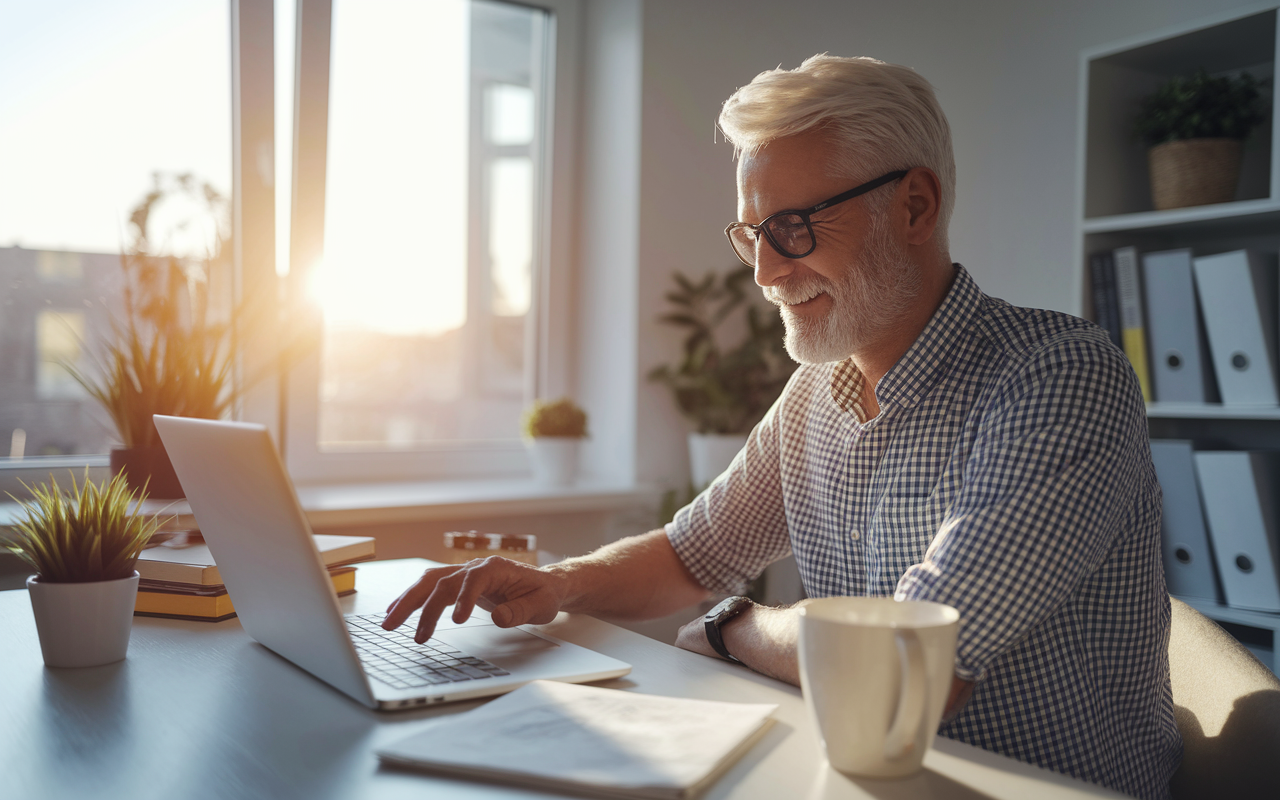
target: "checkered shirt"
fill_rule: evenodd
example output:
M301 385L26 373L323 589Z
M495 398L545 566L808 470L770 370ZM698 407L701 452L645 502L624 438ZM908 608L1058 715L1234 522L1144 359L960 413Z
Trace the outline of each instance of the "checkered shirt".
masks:
M1016 307L982 293L959 264L953 287L916 342L874 388L881 413L868 421L859 404L863 379L851 362L802 366L727 471L666 527L673 548L700 583L714 592L737 593L769 564L794 552L808 596L885 596L947 603L961 612L955 674L977 684L961 715L938 731L943 735L1143 798L1163 798L1182 754L1174 718L1167 655L1170 615L1160 550L1161 496L1150 458L1145 412L1137 381L1125 357L1095 325L1065 314Z

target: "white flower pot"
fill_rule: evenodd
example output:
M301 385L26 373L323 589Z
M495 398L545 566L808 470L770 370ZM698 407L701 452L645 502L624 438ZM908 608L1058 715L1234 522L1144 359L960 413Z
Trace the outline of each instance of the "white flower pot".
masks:
M51 667L89 667L116 662L126 658L139 579L136 570L131 577L108 581L84 583L52 583L40 581L34 576L28 578L27 584L45 664Z
M711 434L689 433L688 440L692 483L697 490L701 490L707 486L729 467L733 459L745 446L748 438L746 434Z
M532 464L535 480L545 485L556 486L566 486L572 484L577 472L580 439L571 437L537 437L526 441Z

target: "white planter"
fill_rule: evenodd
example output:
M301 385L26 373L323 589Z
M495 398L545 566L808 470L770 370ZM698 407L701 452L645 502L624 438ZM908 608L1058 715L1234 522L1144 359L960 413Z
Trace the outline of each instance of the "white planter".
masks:
M697 490L703 489L728 468L734 458L743 448L747 441L747 435L725 434L709 434L689 433L688 440L692 483Z
M85 583L55 583L41 582L34 576L28 578L27 583L45 664L51 667L89 667L116 662L126 658L139 579L136 570L131 577L116 580Z
M545 485L556 486L566 486L572 484L577 473L580 439L569 437L538 437L526 440L526 444L531 460L535 480Z

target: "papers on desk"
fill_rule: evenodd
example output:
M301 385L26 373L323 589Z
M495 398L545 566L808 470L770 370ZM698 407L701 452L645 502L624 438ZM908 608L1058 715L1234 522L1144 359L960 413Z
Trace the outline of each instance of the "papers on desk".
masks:
M672 698L547 681L535 681L478 709L441 720L430 729L378 752L384 762L449 775L611 797L638 798L692 798L709 786L761 737L772 721L777 705L743 704Z

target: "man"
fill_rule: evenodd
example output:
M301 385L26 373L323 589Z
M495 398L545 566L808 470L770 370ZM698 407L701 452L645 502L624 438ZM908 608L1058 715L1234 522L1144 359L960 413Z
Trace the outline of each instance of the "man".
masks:
M944 602L961 611L956 676L941 734L1146 798L1165 797L1182 748L1172 713L1167 657L1169 610L1160 557L1160 495L1150 460L1143 403L1132 369L1099 328L1065 314L1017 308L983 294L947 251L947 231L955 183L949 127L929 84L910 70L876 61L815 56L795 71L766 71L727 100L719 124L738 152L739 219L725 233L785 320L787 349L802 365L730 468L665 528L538 570L496 559L429 571L389 608L388 628L423 606L418 638L429 636L442 609L455 602L457 619L481 604L500 626L548 622L560 609L625 620L666 615L717 593L735 593L770 563L793 551L809 596L869 595ZM798 612L738 603L743 612L723 622L714 646L700 618L681 629L677 645L709 655L726 654L759 671L796 685Z

